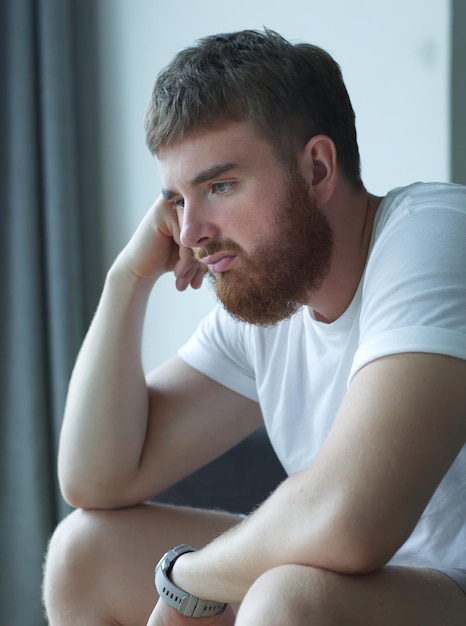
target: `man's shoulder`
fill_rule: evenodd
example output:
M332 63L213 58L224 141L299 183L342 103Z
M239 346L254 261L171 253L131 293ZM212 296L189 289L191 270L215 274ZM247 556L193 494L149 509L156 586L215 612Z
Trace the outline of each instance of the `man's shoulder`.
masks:
M448 210L462 213L466 216L466 187L459 184L439 182L418 182L407 186L395 188L388 192L384 198L378 210L374 226L374 233L373 242L384 232L404 219L416 216L422 219L422 215L434 211L443 211L445 220Z
M410 206L416 205L421 206L429 205L434 206L456 206L466 211L466 186L447 182L416 182L409 185L395 188L389 191L384 200L385 205L394 205L398 206L407 202Z

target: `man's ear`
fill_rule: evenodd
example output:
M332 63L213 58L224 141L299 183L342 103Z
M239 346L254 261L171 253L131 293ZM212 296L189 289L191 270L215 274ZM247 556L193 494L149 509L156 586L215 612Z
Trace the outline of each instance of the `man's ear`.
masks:
M334 142L327 135L315 135L306 143L299 159L299 166L300 172L313 190L317 204L322 205L329 201L333 194L337 183L337 154Z

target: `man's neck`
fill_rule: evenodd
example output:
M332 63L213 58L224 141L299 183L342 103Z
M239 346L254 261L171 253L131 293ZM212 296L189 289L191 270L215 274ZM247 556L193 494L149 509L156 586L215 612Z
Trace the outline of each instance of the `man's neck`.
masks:
M382 198L368 193L364 188L356 192L352 191L343 183L337 187L331 199L322 209L329 219L334 235L334 246L330 269L322 284L321 288L311 296L308 304L316 320L325 323L331 323L340 317L349 306L357 289L366 265L375 215Z

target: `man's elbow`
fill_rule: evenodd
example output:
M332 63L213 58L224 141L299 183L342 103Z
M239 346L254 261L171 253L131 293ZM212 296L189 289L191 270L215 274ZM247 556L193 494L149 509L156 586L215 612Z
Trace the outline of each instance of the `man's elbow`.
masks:
M72 481L60 481L60 488L62 496L66 503L72 507L78 509L88 510L95 509L105 509L120 508L108 496L108 494L103 494L100 490L90 489L87 485L76 484Z
M393 552L371 544L368 542L364 545L353 545L349 547L345 556L340 561L336 560L336 571L343 574L358 575L368 574L376 571L385 566L393 555Z
M388 532L352 532L348 529L340 530L330 542L331 547L328 568L339 573L353 575L363 575L379 570L388 563L399 547L399 543Z
M322 497L318 502L314 498L309 507L303 495L304 491L299 474L283 483L282 490L289 498L289 510L298 503L302 506L303 502L302 514L294 516L291 526L289 552L293 561L349 575L365 574L378 570L387 564L406 538L406 526L393 516L383 524L370 513L365 505L355 506L354 497L348 497L348 490L339 489L333 490L322 490ZM309 524L303 525L302 519L312 520Z
M71 507L85 510L100 509L117 509L126 507L136 503L130 502L125 496L125 490L122 482L118 485L99 480L95 477L79 477L63 473L59 473L59 484L62 496Z
M344 507L336 507L331 515L327 513L325 517L325 522L320 524L321 532L317 536L311 535L308 542L309 552L307 559L309 564L347 575L358 575L370 573L379 570L388 563L405 539L386 525L381 526L374 524L372 520L365 519L357 516L354 510L350 511Z

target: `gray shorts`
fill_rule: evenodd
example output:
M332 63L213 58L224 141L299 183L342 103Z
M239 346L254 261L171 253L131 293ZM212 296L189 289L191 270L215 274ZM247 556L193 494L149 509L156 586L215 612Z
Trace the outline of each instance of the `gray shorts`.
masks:
M463 591L466 595L466 569L454 568L447 568L443 569L435 569L444 574L456 582L457 584Z

